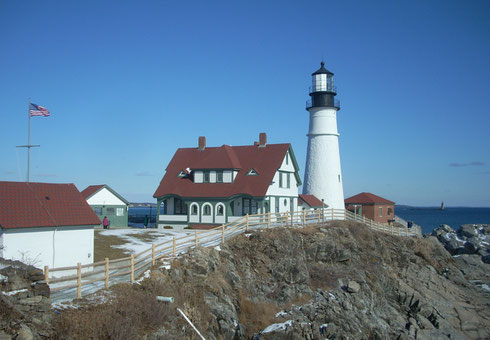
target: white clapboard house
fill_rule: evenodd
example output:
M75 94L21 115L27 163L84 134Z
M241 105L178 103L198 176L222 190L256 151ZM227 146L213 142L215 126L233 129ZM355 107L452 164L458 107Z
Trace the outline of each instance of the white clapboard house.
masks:
M293 211L298 209L298 188L301 184L297 162L290 144L267 144L266 133L261 133L259 140L252 145L240 146L223 145L219 147L207 147L205 137L199 137L198 147L190 148L179 148L168 165L164 176L154 194L158 204L158 227L190 225L195 228L206 228L230 222L248 214Z

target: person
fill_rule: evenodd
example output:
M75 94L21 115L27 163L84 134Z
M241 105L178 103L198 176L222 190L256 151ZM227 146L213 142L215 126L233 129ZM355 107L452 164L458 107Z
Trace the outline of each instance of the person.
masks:
M105 217L104 215L103 223L103 227L104 229L108 229L109 222L106 215Z
M149 220L148 217L148 215L145 215L144 222L144 228L147 228Z
M413 224L413 222L412 221L408 221L408 228L412 228Z

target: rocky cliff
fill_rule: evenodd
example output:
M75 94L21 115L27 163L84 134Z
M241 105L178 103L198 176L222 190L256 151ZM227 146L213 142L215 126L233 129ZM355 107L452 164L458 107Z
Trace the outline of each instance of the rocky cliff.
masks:
M148 277L138 285L115 286L110 292L100 292L102 304L95 305L89 301L80 301L79 309L66 309L53 316L52 338L168 339L198 339L197 335L175 308L181 308L206 339L484 339L490 337L490 265L482 262L480 255L463 254L454 258L435 237L417 238L396 237L371 231L361 224L337 221L332 223L301 228L279 228L252 232L238 236L215 248L198 248L172 261L170 268L155 266ZM157 295L175 297L175 303L167 304L156 300Z
M357 223L336 222L321 226L313 226L302 229L273 229L242 235L216 249L199 248L173 262L172 269L152 272L152 280L167 288L164 293L179 296L185 311L192 316L207 339L343 339L389 338L410 339L445 339L488 338L490 334L490 292L485 284L489 284L489 265L475 259L471 264L474 268L469 272L464 263L452 257L435 237L421 238L401 238L374 232ZM167 335L177 338L183 335L178 323L170 321L167 326Z

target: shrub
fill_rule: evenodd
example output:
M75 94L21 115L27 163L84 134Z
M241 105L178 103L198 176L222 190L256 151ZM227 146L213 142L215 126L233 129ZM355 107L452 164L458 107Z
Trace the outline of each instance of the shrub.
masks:
M173 227L171 226L164 226L164 229L173 229Z

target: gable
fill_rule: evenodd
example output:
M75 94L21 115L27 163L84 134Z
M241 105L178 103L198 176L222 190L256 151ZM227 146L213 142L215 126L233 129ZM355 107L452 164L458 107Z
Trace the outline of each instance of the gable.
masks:
M98 191L88 198L87 201L89 205L126 205L126 203L106 187L104 187Z

